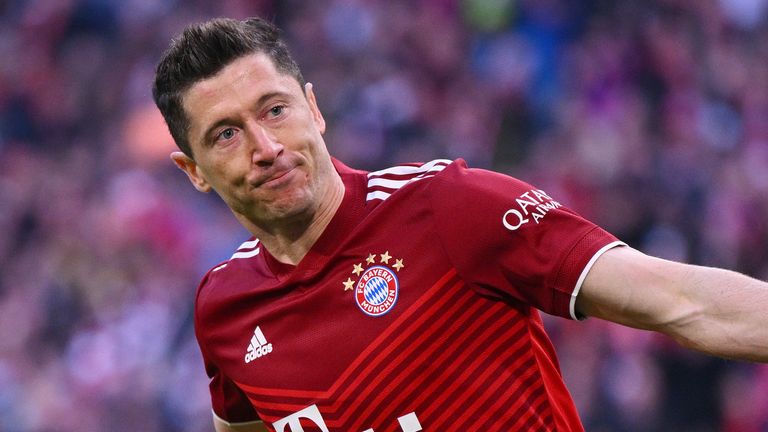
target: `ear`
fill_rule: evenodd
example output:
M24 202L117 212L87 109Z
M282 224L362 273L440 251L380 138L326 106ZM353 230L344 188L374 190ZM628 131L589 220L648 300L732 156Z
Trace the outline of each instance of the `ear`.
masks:
M205 193L210 192L212 188L203 175L199 167L195 161L182 152L176 151L171 153L170 157L178 168L185 172L193 186L199 191Z
M325 134L324 133L326 129L326 124L321 112L320 112L313 90L313 83L305 83L305 92L313 117L313 119L317 127L321 134Z

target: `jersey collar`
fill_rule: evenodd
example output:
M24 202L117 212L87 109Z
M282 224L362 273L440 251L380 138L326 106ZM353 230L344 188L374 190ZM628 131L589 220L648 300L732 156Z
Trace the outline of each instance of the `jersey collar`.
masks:
M316 270L335 252L362 218L365 212L365 191L367 179L364 171L355 170L348 167L336 159L332 158L333 165L341 177L345 187L344 198L331 221L315 243L300 262L296 266L279 262L264 248L262 249L264 259L270 271L279 279L284 279L290 277L300 277Z

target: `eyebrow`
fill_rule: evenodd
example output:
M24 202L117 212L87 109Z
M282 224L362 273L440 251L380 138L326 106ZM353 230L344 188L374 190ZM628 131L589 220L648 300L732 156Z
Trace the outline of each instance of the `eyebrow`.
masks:
M211 134L214 130L223 125L230 124L234 123L230 117L225 117L215 122L204 130L202 137L203 145L207 144L209 140ZM286 97L291 95L289 93L281 91L274 91L272 92L266 93L259 98L256 103L256 106L260 107L270 100L276 97L282 96Z

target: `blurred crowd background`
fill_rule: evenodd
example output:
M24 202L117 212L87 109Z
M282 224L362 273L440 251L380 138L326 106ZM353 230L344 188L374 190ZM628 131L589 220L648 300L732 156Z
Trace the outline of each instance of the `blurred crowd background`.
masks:
M473 166L498 170L531 182L637 248L662 257L735 269L764 280L768 278L768 8L767 0L319 0L310 2L269 0L0 0L0 431L205 431L211 429L207 382L193 335L191 313L194 290L203 272L223 260L248 236L215 196L197 194L167 157L174 146L150 97L154 66L171 38L187 24L217 16L270 18L283 28L292 51L315 90L330 127L325 137L332 153L351 166L375 170L397 162L463 157ZM588 431L768 431L768 367L692 354L660 336L590 320L579 323L547 317L566 378Z

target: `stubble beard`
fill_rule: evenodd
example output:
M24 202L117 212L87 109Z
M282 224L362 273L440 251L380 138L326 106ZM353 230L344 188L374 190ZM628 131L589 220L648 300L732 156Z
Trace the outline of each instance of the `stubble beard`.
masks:
M233 210L238 219L243 219L260 230L271 233L288 229L294 231L304 225L308 226L320 206L318 191L311 187L288 191L292 196L280 196L269 202L254 200L251 205L244 204L241 208Z

